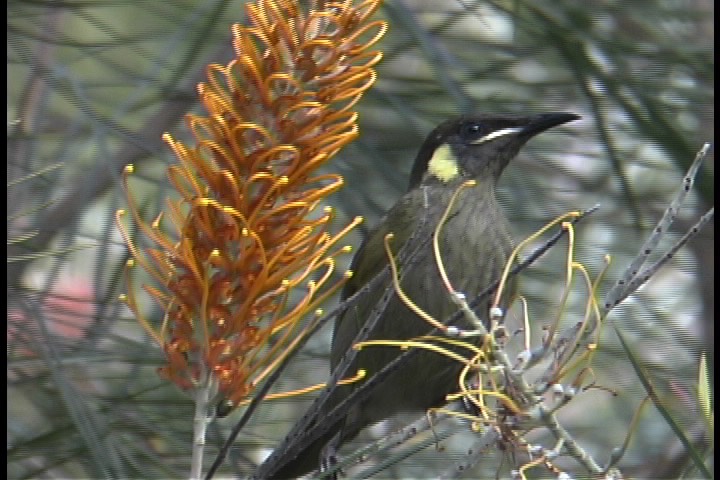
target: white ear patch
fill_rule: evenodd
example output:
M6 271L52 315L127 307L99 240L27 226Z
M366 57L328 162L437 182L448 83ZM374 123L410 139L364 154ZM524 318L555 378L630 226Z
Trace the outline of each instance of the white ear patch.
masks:
M451 148L448 144L443 144L435 150L428 164L428 172L440 180L446 183L455 178L459 175L459 168L457 160Z
M470 143L476 145L481 144L503 136L508 135L519 133L523 130L524 127L511 127L503 129L494 131Z

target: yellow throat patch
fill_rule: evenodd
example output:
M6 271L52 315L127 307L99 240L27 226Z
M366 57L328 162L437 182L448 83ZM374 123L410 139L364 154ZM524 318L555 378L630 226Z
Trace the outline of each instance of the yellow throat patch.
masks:
M428 172L443 182L446 183L457 177L460 173L457 159L449 144L443 144L435 150L428 164Z

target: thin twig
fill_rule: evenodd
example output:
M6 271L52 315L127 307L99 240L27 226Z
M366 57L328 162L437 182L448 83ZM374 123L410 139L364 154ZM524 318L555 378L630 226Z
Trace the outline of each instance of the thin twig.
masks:
M705 143L699 151L684 178L682 187L679 189L671 203L649 237L642 246L639 253L626 269L624 273L614 286L605 297L604 306L605 313L616 306L645 282L647 278L638 282L638 273L656 247L675 219L681 206L692 187L697 173L710 148L711 143ZM665 263L666 258L658 267ZM651 272L655 273L656 269Z

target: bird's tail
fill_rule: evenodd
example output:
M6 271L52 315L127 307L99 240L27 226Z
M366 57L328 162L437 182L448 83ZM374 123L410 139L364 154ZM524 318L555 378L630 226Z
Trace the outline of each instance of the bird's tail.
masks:
M268 465L267 473L258 478L277 480L275 479L295 479L319 468L324 447L333 439L334 433L338 431L340 424L330 429L326 433L302 448L299 453L291 458L286 456L281 451L277 461L273 462L273 465Z

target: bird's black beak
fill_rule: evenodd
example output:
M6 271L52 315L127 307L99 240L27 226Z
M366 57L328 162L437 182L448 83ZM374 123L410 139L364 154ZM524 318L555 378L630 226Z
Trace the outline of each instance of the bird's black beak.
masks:
M530 117L529 121L520 134L521 136L530 137L534 136L548 129L569 122L582 118L578 115L570 113L546 113Z

